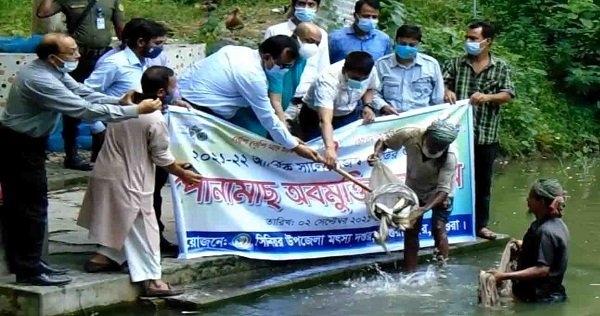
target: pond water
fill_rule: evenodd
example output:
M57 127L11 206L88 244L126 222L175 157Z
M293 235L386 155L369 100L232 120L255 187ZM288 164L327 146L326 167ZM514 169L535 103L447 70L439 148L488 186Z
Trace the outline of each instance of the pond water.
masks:
M299 287L273 292L257 298L229 303L197 311L123 311L117 315L157 315L166 316L187 314L210 315L395 315L540 315L548 316L561 315L600 315L600 187L596 180L600 174L600 168L595 160L586 159L567 165L557 161L547 162L514 163L499 166L494 179L492 229L520 239L533 219L526 212L526 197L532 181L541 177L558 178L569 193L564 219L571 232L569 263L564 284L570 299L565 304L542 305L517 303L498 310L491 310L478 307L476 303L477 275L479 270L497 266L502 249L498 248L464 255L460 257L452 258L447 266L441 268L431 264L424 264L419 272L408 276L392 270L382 271L376 266L351 278L308 287Z

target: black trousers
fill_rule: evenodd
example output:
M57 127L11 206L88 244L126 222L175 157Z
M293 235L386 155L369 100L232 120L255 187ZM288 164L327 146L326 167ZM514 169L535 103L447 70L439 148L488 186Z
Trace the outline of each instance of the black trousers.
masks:
M493 165L499 150L499 143L495 143L491 144L480 145L476 144L474 150L474 159L475 169L474 173L475 179L475 206L476 228L478 230L488 226L490 214L490 205L491 189L493 173Z
M35 276L39 274L47 221L48 200L47 195L47 180L45 166L47 137L34 138L0 126L0 143L5 149L0 156L0 181L3 190L4 204L0 219L2 224L3 238L9 270L21 277Z
M162 200L161 191L168 179L169 173L162 168L157 166L155 176L155 184L153 198L153 205L155 213L158 223L161 237L165 227L161 220L162 210Z
M78 128L81 121L80 119L74 118L63 114L63 127L62 134L65 153L67 158L72 159L77 155L77 146ZM85 79L87 79L93 71L98 60L106 50L91 50L82 54L77 68L69 74L77 81L83 83Z

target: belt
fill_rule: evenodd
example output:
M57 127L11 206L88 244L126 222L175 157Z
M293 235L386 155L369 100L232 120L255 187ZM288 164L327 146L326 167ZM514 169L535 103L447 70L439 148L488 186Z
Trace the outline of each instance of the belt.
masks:
M201 106L197 105L192 102L191 102L185 98L182 97L182 100L188 103L195 109L218 117L223 118L222 116L216 113L211 109L209 107Z
M110 47L98 48L92 48L80 47L79 50L80 55L85 58L86 57L99 57L111 49Z

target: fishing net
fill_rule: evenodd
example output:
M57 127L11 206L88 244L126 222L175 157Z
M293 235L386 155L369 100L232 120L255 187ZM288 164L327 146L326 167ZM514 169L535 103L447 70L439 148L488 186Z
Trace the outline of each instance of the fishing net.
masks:
M388 235L389 227L404 230L411 228L416 220L422 214L415 214L414 210L418 209L418 198L415 192L399 180L388 167L379 160L375 160L370 181L370 186L373 190L367 197L366 204L371 216L380 222L379 230L373 234L377 243L381 245L385 251L388 251L385 245Z
M486 307L497 307L501 305L503 301L512 297L512 282L509 280L505 280L498 283L492 274L481 270L479 274L478 299L478 303ZM517 270L517 258L518 246L516 241L512 240L507 243L501 258L498 270L502 272L511 272Z

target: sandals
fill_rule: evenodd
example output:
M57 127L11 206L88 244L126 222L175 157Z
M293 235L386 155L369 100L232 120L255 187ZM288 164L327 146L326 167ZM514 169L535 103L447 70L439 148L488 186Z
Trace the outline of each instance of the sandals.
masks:
M110 272L118 272L122 270L122 266L117 263L113 261L111 261L108 263L99 263L91 261L87 261L84 265L84 271L88 272L89 273Z
M477 232L477 237L489 240L495 240L497 237L495 233L486 227L482 228Z
M184 293L184 290L179 288L174 288L168 283L167 282L168 289L153 289L147 286L144 289L144 297L166 297L179 295Z

